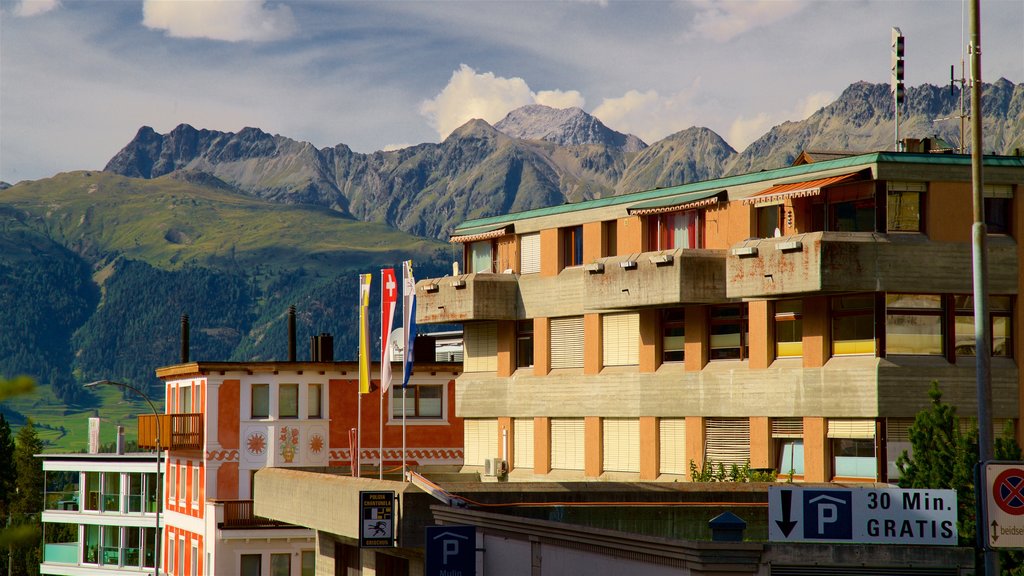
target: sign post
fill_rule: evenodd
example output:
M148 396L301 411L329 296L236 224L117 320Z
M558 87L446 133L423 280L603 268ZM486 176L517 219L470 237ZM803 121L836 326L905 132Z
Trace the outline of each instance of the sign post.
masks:
M393 547L395 543L394 527L395 491L360 491L360 548L369 548Z
M476 576L476 526L454 526L442 525L440 526L426 526L425 549L425 576Z
M792 487L769 487L769 540L776 542L807 542L949 545L957 545L957 499L955 490L945 490L852 488L854 489Z
M989 521L988 527L978 527L985 530L987 535L986 541L988 549L1003 549L1024 548L1024 463L989 463L985 465L985 478L987 517Z

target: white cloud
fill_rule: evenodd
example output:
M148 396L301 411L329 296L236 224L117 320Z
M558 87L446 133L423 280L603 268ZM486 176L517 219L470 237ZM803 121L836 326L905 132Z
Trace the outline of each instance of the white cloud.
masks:
M297 26L292 10L287 5L279 5L275 8L268 7L264 1L242 0L233 1L211 0L145 0L143 6L143 25L152 29L163 30L171 37L184 38L203 38L233 42L246 41L271 41L287 38L296 32Z
M790 17L804 8L804 4L800 2L775 0L732 1L724 2L712 0L690 0L698 10L689 29L689 35L693 37L709 39L719 42L726 42L755 28L765 26Z
M607 98L593 111L593 115L614 130L633 134L650 143L691 126L695 120L691 104L696 84L688 89L668 96L663 96L653 90L642 92L631 90L619 98Z
M584 103L582 95L576 91L543 91L535 94L523 79L518 77L510 78L499 77L490 72L479 73L463 63L458 70L454 71L449 82L438 95L420 104L420 112L437 131L441 139L445 138L455 129L473 119L481 119L493 124L502 119L510 111L528 104L542 104L558 108L577 106L582 107Z
M733 121L728 130L727 140L736 150L743 150L751 143L765 134L773 127L787 121L799 121L807 118L836 99L836 95L830 92L815 92L803 98L799 99L791 109L770 114L762 112L751 118L740 116Z
M23 1L14 8L13 13L18 16L29 17L46 13L52 11L60 6L60 0L21 0Z

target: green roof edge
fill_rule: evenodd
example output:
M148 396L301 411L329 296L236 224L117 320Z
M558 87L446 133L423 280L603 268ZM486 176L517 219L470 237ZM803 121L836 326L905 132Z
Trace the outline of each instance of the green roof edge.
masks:
M795 166L785 167L662 188L603 198L481 218L468 220L459 225L452 231L452 236L463 230L492 224L511 223L519 220L616 205L712 189L719 189L789 176L798 176L830 169L843 168L883 162L913 164L954 165L971 165L971 155L916 153L874 152L865 154ZM1024 167L1024 157L1006 156L984 156L984 166L1012 166Z

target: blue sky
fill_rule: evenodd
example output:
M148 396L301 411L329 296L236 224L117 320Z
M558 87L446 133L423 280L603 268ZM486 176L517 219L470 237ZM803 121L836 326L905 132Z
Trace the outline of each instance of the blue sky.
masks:
M739 151L776 124L807 117L856 81L889 82L890 28L899 25L907 39L907 84L946 84L951 64L959 65L966 36L965 5L957 0L741 1L437 1L313 2L309 1L213 0L0 0L0 180L13 183L80 169L99 169L145 125L165 133L179 124L233 132L251 126L323 147L344 143L360 153L439 141L470 118L482 118L494 124L513 108L530 103L581 107L617 131L636 134L649 143L694 125L712 128ZM1024 81L1024 3L1019 0L982 1L983 80Z

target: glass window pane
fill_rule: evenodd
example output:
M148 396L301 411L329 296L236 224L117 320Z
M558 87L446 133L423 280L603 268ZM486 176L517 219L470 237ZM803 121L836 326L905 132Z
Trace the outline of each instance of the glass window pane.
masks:
M1010 230L1012 198L984 198L984 209L987 231L992 234L1009 234Z
M405 394L405 414L406 418L415 417L415 388L410 386L404 390L399 386L392 388L391 394L392 417L400 419L403 414L402 410L403 402L403 394Z
M290 576L290 554L285 553L283 554L271 554L271 576Z
M97 472L87 472L85 475L85 487L84 491L86 498L84 510L99 511L101 498L100 474Z
M104 526L102 531L101 564L110 565L116 565L120 564L120 527L116 526Z
M442 415L442 400L443 386L418 386L419 403L418 416L423 417L440 418Z
M957 314L955 321L955 351L956 355L967 356L974 356L976 352L975 331L974 319L973 315L969 315Z
M83 562L93 564L99 563L99 526L95 525L84 525L85 539L83 549Z
M683 362L685 357L685 314L683 308L665 309L661 311L662 319L662 362Z
M886 322L886 353L891 354L928 355L941 355L943 351L941 317L936 315L928 315L888 314Z
M485 273L494 272L491 268L492 264L492 244L490 240L472 242L470 246L472 268L469 272L476 273Z
M281 384L279 387L279 418L298 418L298 384Z
M241 554L241 565L240 576L262 576L261 571L261 565L262 555L258 554Z
M942 310L942 305L941 296L937 295L892 293L886 295L886 304L887 308L925 309Z
M911 232L921 232L920 222L922 193L918 192L904 191L889 191L888 198L887 215L888 219L887 228L890 232L900 231Z
M782 442L778 466L779 476L786 476L790 474L797 475L804 475L804 451L803 440L786 440Z
M877 471L874 450L874 440L866 439L834 439L832 443L834 459L834 476L841 477L868 478L875 478Z
M145 543L144 566L152 568L155 566L156 528L145 528Z
M110 512L115 512L119 511L120 490L120 473L112 472L103 473L103 492L102 501L103 511Z
M308 385L308 418L322 418L322 385L317 383Z
M314 576L315 572L315 551L311 550L303 550L301 553L301 576Z
M994 316L992 322L992 352L993 356L1008 357L1012 357L1012 341L1011 318L1007 316Z
M269 384L252 384L252 400L251 417L255 419L258 418L269 418Z

